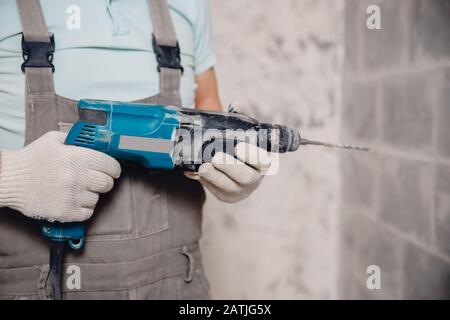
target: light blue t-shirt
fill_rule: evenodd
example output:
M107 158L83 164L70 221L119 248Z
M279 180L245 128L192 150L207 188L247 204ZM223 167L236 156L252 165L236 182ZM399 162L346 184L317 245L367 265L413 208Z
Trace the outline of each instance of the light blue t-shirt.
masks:
M154 95L159 92L159 76L151 41L152 27L147 0L40 0L49 31L54 33L56 48L54 56L55 73L54 78L56 93L65 97L78 100L84 98L131 101ZM25 124L25 77L20 68L23 61L21 47L21 27L15 0L0 0L0 149L17 149L23 147ZM215 59L207 0L168 0L170 11L181 50L181 62L184 68L181 86L182 104L186 107L193 107L195 98L195 76L214 66Z

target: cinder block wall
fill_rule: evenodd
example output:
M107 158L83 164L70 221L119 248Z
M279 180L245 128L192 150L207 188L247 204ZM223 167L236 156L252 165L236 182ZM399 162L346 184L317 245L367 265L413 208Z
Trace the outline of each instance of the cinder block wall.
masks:
M342 113L342 139L372 146L372 150L369 154L343 153L341 159L342 180L341 187L339 298L386 298L390 299L419 298L450 299L450 1L446 0L347 0L345 4L346 28L346 52L344 82L344 101ZM372 4L380 5L382 30L369 30L366 26L366 8ZM366 267L377 264L381 269L381 290L369 290L366 285Z

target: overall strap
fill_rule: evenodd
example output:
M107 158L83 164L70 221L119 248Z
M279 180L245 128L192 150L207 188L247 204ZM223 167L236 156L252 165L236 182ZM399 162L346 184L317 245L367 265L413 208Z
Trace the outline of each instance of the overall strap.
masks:
M53 35L49 34L43 15L39 0L16 0L22 27L23 36L22 37L22 49L24 60L22 65L22 69L25 73L26 77L26 86L27 94L54 94L54 90L53 75L54 67L52 63L53 55L55 48ZM47 103L55 103L54 99L50 99Z
M148 0L150 12L154 30L152 42L158 65L158 71L160 74L160 86L159 103L181 106L181 101L179 92L181 76L183 72L180 56L180 50L175 31L168 7L167 0Z
M29 94L41 93L50 94L54 94L53 72L54 68L52 63L54 48L54 41L53 36L48 31L39 1L40 0L16 0L23 32L22 47L25 62L23 63L22 68L26 74L27 92ZM183 72L180 57L180 51L175 31L166 0L148 0L154 30L153 39L153 47L158 64L158 71L160 74L160 86L159 103L175 105L181 105L181 101L179 92L181 76Z

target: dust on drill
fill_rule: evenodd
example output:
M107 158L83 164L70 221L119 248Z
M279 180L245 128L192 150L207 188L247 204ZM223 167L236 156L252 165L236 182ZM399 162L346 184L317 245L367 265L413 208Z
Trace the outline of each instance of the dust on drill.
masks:
M344 144L337 144L306 139L301 137L299 131L282 125L274 125L267 123L262 123L248 116L234 112L222 113L202 111L203 112L182 110L181 123L180 127L177 131L176 136L173 155L176 166L186 170L197 170L199 165L205 162L210 162L213 156L218 152L228 153L232 155L235 147L239 142L243 142L257 146L270 152L283 153L296 151L302 145L315 145L327 147L348 149L368 152L369 148L361 146Z

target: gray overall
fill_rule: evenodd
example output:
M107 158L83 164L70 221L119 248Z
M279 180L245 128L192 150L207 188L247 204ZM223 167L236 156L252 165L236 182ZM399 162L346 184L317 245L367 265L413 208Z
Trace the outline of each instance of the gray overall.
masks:
M187 179L181 173L146 170L138 164L122 162L122 174L111 192L101 197L93 216L88 222L86 243L82 251L67 250L63 268L63 298L69 299L208 299L208 286L203 273L198 244L201 233L202 208L205 197L203 189L198 182ZM40 233L40 223L4 207L0 212L0 299L51 299L49 273L49 242ZM52 67L24 67L26 78L26 144L30 143L48 131L59 130L62 123L72 123L77 120L76 102L55 94ZM50 38L38 0L17 0L24 38L28 42L50 42ZM148 0L157 46L176 47L177 41L166 0ZM139 101L144 103L180 105L179 87L182 70L160 66L160 94ZM58 34L53 37L58 42Z

